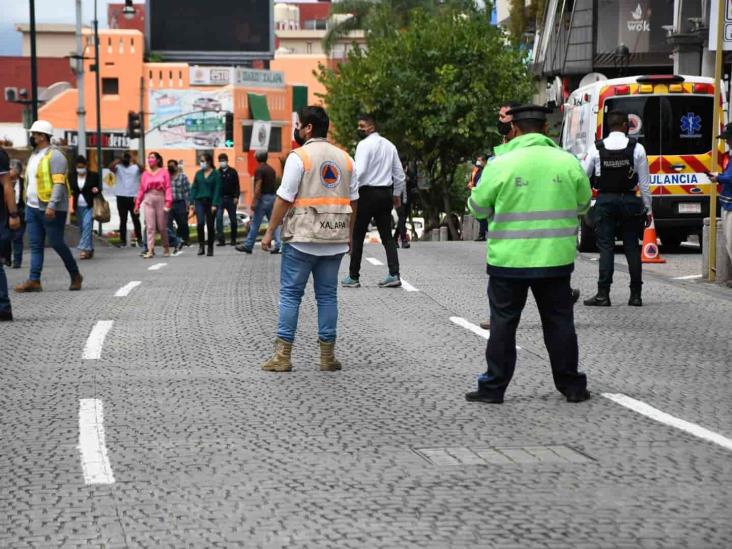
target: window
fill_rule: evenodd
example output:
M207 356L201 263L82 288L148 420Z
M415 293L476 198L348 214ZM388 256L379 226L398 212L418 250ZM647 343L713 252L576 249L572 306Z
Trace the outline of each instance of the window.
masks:
M282 127L271 126L271 131L268 152L274 153L278 153L282 151ZM245 125L243 128L243 151L248 153L252 134L253 125Z
M119 95L119 83L118 78L102 78L102 95Z

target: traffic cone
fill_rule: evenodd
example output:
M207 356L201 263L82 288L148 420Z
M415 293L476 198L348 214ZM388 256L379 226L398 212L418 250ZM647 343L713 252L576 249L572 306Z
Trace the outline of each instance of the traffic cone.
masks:
M666 263L666 260L660 256L654 220L651 218L651 223L644 231L643 241L641 251L641 257L642 263Z

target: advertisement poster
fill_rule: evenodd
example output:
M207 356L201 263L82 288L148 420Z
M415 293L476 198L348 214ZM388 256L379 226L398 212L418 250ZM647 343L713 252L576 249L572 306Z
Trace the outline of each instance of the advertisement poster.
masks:
M146 145L150 148L185 148L208 149L223 146L225 138L225 113L232 111L232 97L230 91L209 92L194 90L173 90L164 89L149 91L149 129L146 133Z
M620 44L624 44L629 50L631 54L642 54L656 52L671 52L671 47L666 40L666 31L663 26L673 25L674 4L673 0L605 0L597 3L597 20L602 22L598 27L596 42L597 54L613 53Z

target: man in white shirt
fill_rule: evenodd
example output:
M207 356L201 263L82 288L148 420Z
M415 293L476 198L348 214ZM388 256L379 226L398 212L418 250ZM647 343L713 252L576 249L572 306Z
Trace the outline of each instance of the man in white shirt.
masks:
M141 226L139 213L135 213L134 203L138 192L141 176L144 170L137 163L133 162L129 152L125 152L122 158L113 161L109 168L115 175L115 188L116 200L120 221L119 231L120 239L120 247L127 247L127 217L131 215L135 234L135 241L138 246L142 246Z
M275 230L285 221L282 231L283 248L280 275L279 319L274 355L262 366L263 370L273 372L289 372L292 368L291 353L296 331L302 296L311 273L318 309L318 336L321 353L320 371L336 371L343 368L334 356L338 311L337 293L339 268L343 256L348 252L359 195L353 161L347 153L326 141L329 119L324 109L317 105L302 108L299 114L300 125L295 131L295 140L303 146L294 150L287 158L268 228L262 240L263 251L270 251Z
M382 243L386 252L389 273L383 281L379 283L379 287L401 287L397 246L391 231L392 218L391 211L393 207L399 208L401 204L401 197L405 184L405 175L395 145L377 133L373 116L363 113L358 120L358 134L361 140L357 147L355 157L355 170L358 175L359 195L359 206L354 228L349 275L342 280L343 287L360 287L360 270L364 241L370 221L373 219L378 229Z
M628 114L620 111L611 111L605 117L605 123L610 131L607 137L591 147L583 163L584 168L598 194L593 213L597 243L600 252L598 290L596 295L584 301L585 306L611 306L609 294L614 272L614 249L616 231L620 230L630 275L630 306L641 306L642 270L641 253L639 241L644 223L647 227L652 219L652 200L649 185L649 165L644 147L633 139L628 138ZM639 188L641 197L637 196Z

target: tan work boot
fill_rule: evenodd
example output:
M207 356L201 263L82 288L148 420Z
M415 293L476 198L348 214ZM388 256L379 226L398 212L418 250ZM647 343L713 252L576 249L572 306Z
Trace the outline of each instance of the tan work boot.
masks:
M277 372L288 372L292 370L291 356L292 348L292 343L276 338L275 343L275 350L273 356L266 362L262 365L262 369L266 371Z
M15 292L19 293L38 292L42 292L42 287L40 281L31 280L29 279L15 287Z
M82 287L83 277L79 272L71 277L71 283L69 287L70 292L71 291L77 291L81 290Z
M326 342L319 340L320 349L321 353L320 358L320 371L337 371L342 369L342 365L335 357L334 350L335 352L335 341L331 342Z

